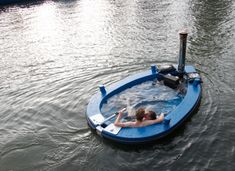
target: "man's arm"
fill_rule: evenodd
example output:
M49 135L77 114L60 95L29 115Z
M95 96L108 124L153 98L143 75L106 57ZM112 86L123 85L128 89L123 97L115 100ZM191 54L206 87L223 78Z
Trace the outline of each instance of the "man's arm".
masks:
M145 126L152 125L153 124L162 122L164 119L164 114L161 114L157 119L153 120L146 120L142 122L144 123L140 126Z
M123 113L124 112L119 112L117 117L114 123L115 126L124 127L133 127L135 122L122 122L120 121L122 117Z
M123 114L122 112L119 112L117 117L114 123L115 126L122 126L120 124L122 123L120 121Z

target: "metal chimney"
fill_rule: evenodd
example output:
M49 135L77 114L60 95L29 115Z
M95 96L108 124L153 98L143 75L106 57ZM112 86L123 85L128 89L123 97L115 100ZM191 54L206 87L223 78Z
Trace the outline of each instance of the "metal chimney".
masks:
M179 75L182 77L183 76L185 68L186 52L186 47L187 37L188 33L184 31L185 32L181 32L179 33L180 37L180 44L179 59L178 67Z

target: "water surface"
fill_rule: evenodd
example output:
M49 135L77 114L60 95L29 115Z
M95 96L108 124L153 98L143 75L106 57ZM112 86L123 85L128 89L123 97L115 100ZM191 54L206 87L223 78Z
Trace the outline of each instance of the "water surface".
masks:
M158 115L161 113L168 113L174 110L180 103L183 99L185 95L181 93L179 89L173 89L163 84L163 81L151 80L152 81L147 81L127 89L107 99L107 101L102 105L101 110L102 114L106 117L108 117L115 113L124 108L126 108L125 114L129 116L135 116L135 113L138 108L144 108L146 112L147 111L153 111Z

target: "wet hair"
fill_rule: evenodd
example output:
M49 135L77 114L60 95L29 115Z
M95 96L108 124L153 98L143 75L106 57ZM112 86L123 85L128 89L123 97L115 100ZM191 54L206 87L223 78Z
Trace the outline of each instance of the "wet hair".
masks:
M139 108L136 112L136 118L138 121L142 121L145 115L145 110L143 108Z
M151 120L155 120L156 118L156 113L154 111L150 111L149 110L148 115Z

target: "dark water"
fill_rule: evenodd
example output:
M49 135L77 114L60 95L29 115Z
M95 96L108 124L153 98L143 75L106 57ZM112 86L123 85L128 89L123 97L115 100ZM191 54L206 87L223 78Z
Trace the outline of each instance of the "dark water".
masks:
M181 0L177 1L169 0L114 0L63 0L59 1L45 1L0 7L0 106L0 171L17 170L23 171L40 170L147 170L172 170L176 171L191 170L231 171L235 170L235 71L235 2L231 0ZM86 123L85 114L86 106L90 98L97 90L97 86L102 83L109 85L131 74L148 69L151 64L163 64L176 62L179 48L178 31L183 28L187 28L189 32L187 62L196 66L203 79L203 96L199 109L187 122L168 138L144 147L126 147L115 145L103 140L92 132Z

